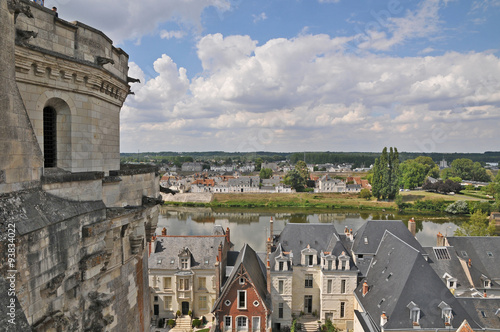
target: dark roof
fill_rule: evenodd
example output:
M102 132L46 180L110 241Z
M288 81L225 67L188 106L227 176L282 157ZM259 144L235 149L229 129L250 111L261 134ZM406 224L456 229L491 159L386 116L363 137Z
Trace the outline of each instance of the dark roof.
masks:
M354 315L355 313L356 318L360 323L364 332L373 332L377 331L376 327L373 324L373 323L368 316L367 313L358 311L359 310L354 310Z
M241 250L236 260L235 265L230 275L222 288L220 295L214 304L213 310L218 307L221 302L226 296L239 272L246 273L256 291L268 309L272 309L271 297L267 290L267 282L265 265L260 259L255 251L246 243Z
M292 223L288 223L280 234L274 241L281 244L283 251L294 253L292 261L293 265L300 265L301 257L301 251L309 245L311 249L316 249L319 257L321 251L327 251L339 257L343 250L347 256L350 256L348 250L344 247L336 230L334 224L320 224L310 223L304 224ZM356 269L353 262L351 262L351 268ZM271 260L271 264L273 264L273 260Z
M154 249L148 260L149 269L167 269L174 270L178 268L178 261L179 253L186 248L191 252L191 269L211 269L215 268L215 264L218 253L218 247L221 242L224 246L225 236L219 235L211 236L159 236L153 244Z
M484 329L500 329L500 298L458 298L460 302L470 315L473 317L474 321Z
M362 296L363 283L362 281L355 291L355 296L375 326L379 326L381 313L385 312L389 321L384 325L384 330L405 329L414 329L410 318L408 305L412 302L420 308L420 328L425 329L436 329L445 327L441 309L438 307L442 301L452 308L454 317L451 324L456 328L467 318L473 328L477 326L459 302L451 293L426 261L419 251L388 231L385 231L365 279L370 287L366 295Z
M446 285L446 279L443 277L446 273L452 277L457 279L457 286L454 295L459 296L465 292L468 292L471 286L469 281L455 252L453 247L425 247L424 249L428 255L428 263ZM443 251L445 255L440 255Z
M491 289L500 289L500 237L447 237L446 240L448 241L449 245L454 247L456 255L467 262L471 259L471 268L468 268L470 274L475 287L479 289L483 289L483 275L492 281Z
M401 220L369 220L354 233L354 241L352 247L352 252L355 254L373 254L375 253L386 230L390 232L426 256L426 253L420 244L411 233Z

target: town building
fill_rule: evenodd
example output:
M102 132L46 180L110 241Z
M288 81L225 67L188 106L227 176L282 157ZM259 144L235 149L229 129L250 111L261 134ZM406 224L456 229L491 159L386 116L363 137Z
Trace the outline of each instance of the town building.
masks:
M211 309L218 296L221 285L224 280L228 253L231 247L229 227L225 231L221 226L215 225L212 234L207 236L183 236L169 235L164 227L161 235L155 236L150 248L149 263L149 270L150 300L152 311L152 316L154 320L175 318L178 310L183 315L190 313L197 317L204 316L210 322L212 318Z
M348 243L345 235L339 235L333 224L298 224L288 223L281 233L270 240L268 246L272 287L271 288L272 301L274 310L272 315L273 327L277 329L291 325L294 317L302 317L324 322L328 319L341 329L352 329L353 325L354 302L353 291L357 285L358 270L345 245Z
M417 250L404 241L386 230L371 261L369 269L354 293L356 299L354 331L414 331L415 329L427 331L450 330L456 330L466 320L473 331L480 327L458 299L454 297L448 288L430 266L419 250Z
M268 270L255 251L246 243L239 253L233 268L222 289L219 297L213 307L213 312L216 317L216 325L218 331L244 331L261 332L270 331L271 323L272 303L269 291Z

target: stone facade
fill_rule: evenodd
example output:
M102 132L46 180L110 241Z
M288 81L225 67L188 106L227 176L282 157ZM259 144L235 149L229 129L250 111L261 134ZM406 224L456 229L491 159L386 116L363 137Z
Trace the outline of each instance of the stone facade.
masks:
M0 284L3 290L7 276L16 278L7 285L15 285L14 295L0 294L2 325L9 331L149 331L150 305L148 286L147 242L156 227L158 215L159 177L155 169L119 169L119 111L129 91L127 82L128 56L121 50L113 47L112 42L101 32L78 22L70 23L55 17L52 11L25 0L0 1L0 78L0 235L0 253L12 253L13 260L9 261L7 255L0 256ZM4 324L6 301L13 301L16 305L16 325ZM14 229L11 239L7 236L9 229Z

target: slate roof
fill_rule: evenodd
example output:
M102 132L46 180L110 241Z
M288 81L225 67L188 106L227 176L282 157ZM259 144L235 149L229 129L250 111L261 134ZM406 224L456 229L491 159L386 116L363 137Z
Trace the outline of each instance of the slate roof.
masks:
M460 298L458 299L463 306L472 317L476 323L484 329L489 329L487 330L495 329L500 330L500 298Z
M191 269L214 269L217 255L218 255L218 247L221 242L224 246L225 235L211 235L209 236L158 236L154 244L154 248L148 260L149 269L160 269L175 270L179 267L178 262L179 253L186 247L191 253Z
M368 292L363 297L363 280L354 293L370 321L369 324L379 327L380 317L384 311L389 319L383 328L386 330L413 329L408 306L412 301L420 308L420 329L436 329L445 327L442 311L438 306L443 301L453 309L453 315L452 326L456 328L466 319L471 323L471 327L477 328L477 325L459 302L451 293L426 261L419 251L388 231L385 231L365 279L369 286Z
M426 256L426 253L423 248L401 220L368 220L365 224L358 229L354 234L354 241L352 247L353 254L373 254L375 253L386 230L387 230ZM367 243L365 242L365 238L367 238Z
M271 310L272 306L271 297L267 290L266 268L264 264L261 260L256 252L247 244L245 244L239 253L233 269L230 276L227 279L222 289L219 297L214 304L212 312L216 309L223 300L230 289L234 279L238 277L238 272L241 271L247 274L256 291L268 309Z
M454 247L456 255L460 258L468 262L469 259L471 259L472 268L468 268L470 274L475 288L480 289L484 289L482 276L484 275L492 281L491 289L500 289L500 237L447 237L446 239L449 245Z
M471 286L469 281L466 275L458 258L455 254L455 251L453 247L424 247L424 249L428 255L428 262L429 264L440 278L446 285L446 279L442 277L447 273L452 277L457 279L457 285L456 289L455 296L459 296L469 291ZM437 256L435 253L441 251L445 249L448 254L449 259Z
M285 252L293 252L292 264L296 266L301 264L301 251L309 245L312 249L317 250L318 258L322 251L330 252L337 257L343 253L350 257L350 253L344 246L333 224L311 223L304 224L292 223L288 223L279 236L274 239L276 243L281 244L281 250ZM274 258L279 254L278 247L270 256L271 269L273 269L275 262ZM357 270L352 258L350 258L350 270Z

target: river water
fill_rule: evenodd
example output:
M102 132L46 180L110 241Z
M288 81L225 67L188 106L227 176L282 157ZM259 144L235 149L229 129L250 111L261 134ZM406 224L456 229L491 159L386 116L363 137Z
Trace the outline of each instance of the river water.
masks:
M413 217L417 223L417 232L416 237L423 246L436 246L436 234L440 232L444 235L452 235L459 224L467 218L447 215L421 215L401 214L377 211L335 210L331 211L318 210L314 211L304 210L295 210L291 212L286 210L231 209L213 210L208 208L171 207L161 206L157 230L157 234L161 234L161 229L166 226L168 235L212 235L213 225L222 225L225 229L229 226L231 240L234 244L235 250L239 250L246 242L257 251L265 251L265 241L269 233L269 220L273 217L275 234L279 233L287 223L333 223L339 233L343 233L345 226L352 228L354 232L368 220L401 220L407 225L408 220Z

